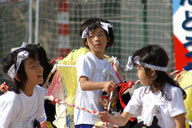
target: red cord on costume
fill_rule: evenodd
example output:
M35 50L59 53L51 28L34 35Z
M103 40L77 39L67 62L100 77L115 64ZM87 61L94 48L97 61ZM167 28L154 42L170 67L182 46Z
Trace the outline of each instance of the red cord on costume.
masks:
M131 81L129 81L125 83L120 83L119 85L121 88L119 92L119 97L120 103L123 108L123 110L126 106L122 99L121 95L122 97L122 95L127 89L132 88L132 86L136 84L138 82ZM131 123L132 122L136 120L136 118L132 117L130 119Z
M121 88L119 92L119 97L120 103L123 108L124 109L126 105L125 104L123 101L121 95L122 97L122 95L127 89L132 88L133 85L135 85L135 82L133 81L129 81L125 83L120 83L119 85Z

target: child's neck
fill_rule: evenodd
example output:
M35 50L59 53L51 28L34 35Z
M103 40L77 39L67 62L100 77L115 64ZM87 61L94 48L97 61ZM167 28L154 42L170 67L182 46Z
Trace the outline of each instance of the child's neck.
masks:
M104 58L104 53L100 53L92 52L97 58L102 59Z
M27 84L26 85L22 90L27 96L32 96L33 92L35 86L34 86Z
M155 88L152 84L151 89L153 93L159 91L161 89L157 88Z

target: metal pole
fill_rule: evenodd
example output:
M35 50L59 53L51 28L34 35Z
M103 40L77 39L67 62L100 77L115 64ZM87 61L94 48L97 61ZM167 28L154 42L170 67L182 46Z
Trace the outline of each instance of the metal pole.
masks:
M30 0L29 3L29 36L28 43L32 43L32 8L33 0Z
M36 3L36 24L34 25L36 25L35 29L36 27L35 32L35 43L37 44L39 40L38 37L39 23L39 0L37 0Z

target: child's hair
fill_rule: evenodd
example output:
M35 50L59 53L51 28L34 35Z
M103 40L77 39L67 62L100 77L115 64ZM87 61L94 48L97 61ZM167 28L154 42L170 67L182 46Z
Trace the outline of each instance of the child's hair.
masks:
M80 36L82 37L83 32L87 29L88 30L87 32L88 34L88 31L96 30L98 28L102 26L102 23L105 23L103 24L107 23L108 31L107 31L104 29L103 29L105 33L106 37L107 35L108 42L106 48L109 46L109 47L113 45L114 41L114 35L112 26L110 22L106 20L99 18L91 18L87 20L83 23L82 24L80 28ZM89 47L86 45L87 39L87 38L83 38L84 44L84 46Z
M151 82L150 85L155 85L155 89L156 88L161 90L163 95L164 95L164 91L163 90L166 83L171 84L171 85L179 87L182 91L183 92L183 96L184 100L186 98L186 94L184 90L180 87L178 83L171 78L166 72L167 71L163 71L164 69L162 68L167 68L168 64L169 58L165 50L159 46L157 45L148 45L138 50L134 53L132 58L134 58L138 56L141 63L141 66L143 66L148 77L149 78L151 77L150 73L150 69L148 68L144 65L142 65L142 63L144 64L148 64L156 66L161 68L160 70L156 70L156 74L155 79L150 81Z
M8 72L12 66L13 66L13 67L17 74L18 79L19 77L19 82L13 75L13 83L10 87L9 85L9 90L11 90L15 92L16 93L20 93L20 91L19 90L23 88L25 86L27 79L26 70L25 72L24 64L24 60L28 58L33 58L31 59L37 60L38 56L37 52L31 49L25 48L20 48L8 54L2 61L3 68L3 72L7 73L8 75ZM28 56L22 60L21 61L20 65L18 68L17 62L18 54L22 52L26 52L24 51L28 52Z
M44 82L43 82L44 84L48 76L52 69L53 65L49 63L49 60L47 56L46 52L42 46L39 44L41 43L35 44L30 43L32 44L28 44L24 47L31 49L35 51L37 51L38 55L38 59L41 65L44 69L43 74Z

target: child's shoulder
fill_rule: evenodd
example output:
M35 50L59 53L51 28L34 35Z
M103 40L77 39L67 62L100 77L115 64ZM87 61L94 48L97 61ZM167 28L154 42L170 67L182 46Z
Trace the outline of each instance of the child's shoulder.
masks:
M7 92L0 96L1 98L10 97L7 99L13 99L11 98L15 99L16 98L18 94L17 94L13 91L7 91Z
M166 92L174 94L175 93L180 93L178 92L182 93L181 89L178 87L168 84L166 84L164 89Z
M93 53L89 52L86 53L86 54L79 56L78 61L78 62L81 61L94 62L95 60L99 60L98 59Z
M146 93L150 90L149 89L148 86L141 86L137 88L136 88L133 93L133 95L137 97L141 97Z
M136 93L141 93L147 91L149 91L149 87L147 86L141 86L137 88L133 91Z
M93 58L95 56L92 52L88 52L85 54L80 56L79 58Z
M85 63L89 65L92 65L93 67L97 65L101 65L106 67L111 66L112 68L112 66L108 60L106 59L100 59L95 55L91 52L90 52L86 53L86 54L79 57L77 63L77 65L85 64Z
M20 103L18 96L19 96L19 95L12 91L9 91L4 94L0 96L0 104L2 105L3 104L7 104L5 103L10 104Z
M34 89L38 91L39 94L45 95L46 93L45 89L42 87L38 85L36 85Z
M91 56L91 52L88 52L84 54L79 56L77 60L79 61L84 59L92 57Z
M38 85L37 86L36 84L35 89L42 91L44 91L46 90L42 87Z

